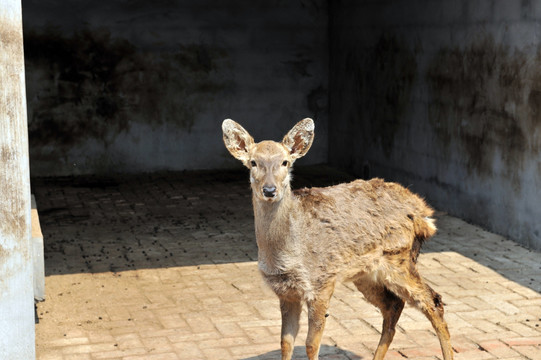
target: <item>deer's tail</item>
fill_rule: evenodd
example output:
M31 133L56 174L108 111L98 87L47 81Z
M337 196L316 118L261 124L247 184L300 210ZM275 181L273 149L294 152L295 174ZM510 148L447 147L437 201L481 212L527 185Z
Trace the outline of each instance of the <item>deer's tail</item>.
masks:
M422 217L415 215L410 216L413 222L414 235L415 236L412 247L412 258L414 262L416 262L421 248L423 243L436 233L437 230L434 219L430 217Z

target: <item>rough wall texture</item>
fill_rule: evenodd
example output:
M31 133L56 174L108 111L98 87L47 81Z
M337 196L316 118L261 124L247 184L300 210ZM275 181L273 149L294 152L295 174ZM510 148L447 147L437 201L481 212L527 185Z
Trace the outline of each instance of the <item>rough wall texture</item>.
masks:
M383 177L401 182L424 194L436 207L488 227L532 248L541 249L541 164L541 49L539 43L541 12L541 1L461 0L394 0L390 1L348 1L330 2L330 28L331 50L330 97L329 158L333 164L352 169L360 175Z
M128 172L231 167L238 165L226 151L221 139L221 120L230 117L243 124L258 140L281 138L295 122L305 117L315 117L319 136L306 161L314 163L327 161L328 17L326 2L322 0L253 2L207 0L194 2L177 0L157 1L41 1L23 1L30 147L32 175L53 175L117 171Z

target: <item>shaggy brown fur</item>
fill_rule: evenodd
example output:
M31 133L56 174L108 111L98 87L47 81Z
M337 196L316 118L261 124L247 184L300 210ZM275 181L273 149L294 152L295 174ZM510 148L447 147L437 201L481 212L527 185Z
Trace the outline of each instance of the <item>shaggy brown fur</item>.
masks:
M225 120L222 125L225 145L232 154L250 169L250 180L252 189L259 268L266 282L279 297L282 316L281 350L283 360L290 360L299 326L299 319L303 302L307 303L309 323L306 350L309 360L317 359L327 311L336 281L352 281L368 300L382 311L383 319L382 335L373 359L383 359L395 333L395 327L406 301L423 312L431 322L439 338L444 359L451 360L453 356L447 325L443 318L442 298L424 282L417 271L416 262L422 243L437 231L432 219L433 211L421 198L398 184L385 182L381 179L361 180L329 187L292 191L290 187L290 169L295 160L305 155L313 142L314 126L312 119L303 119L287 134L281 143L266 141L258 143L238 124L231 120Z

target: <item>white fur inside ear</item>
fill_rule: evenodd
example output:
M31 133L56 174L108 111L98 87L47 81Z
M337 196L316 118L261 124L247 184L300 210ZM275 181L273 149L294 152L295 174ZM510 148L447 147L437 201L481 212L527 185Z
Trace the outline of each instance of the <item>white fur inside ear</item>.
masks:
M248 154L254 143L253 139L247 131L240 125L234 121L230 119L225 119L222 124L223 136L224 143L226 147L233 156L244 163L247 167L246 161L248 160Z
M222 129L224 134L233 131L238 125L236 122L231 119L225 119L222 124Z
M314 136L314 132L315 126L313 120L309 118L305 118L296 124L286 135L281 143L288 148L293 159L297 159L303 156L307 153L311 146L313 141Z
M313 132L315 130L315 126L314 121L310 118L306 118L302 120L296 125L301 125L305 131L309 132Z

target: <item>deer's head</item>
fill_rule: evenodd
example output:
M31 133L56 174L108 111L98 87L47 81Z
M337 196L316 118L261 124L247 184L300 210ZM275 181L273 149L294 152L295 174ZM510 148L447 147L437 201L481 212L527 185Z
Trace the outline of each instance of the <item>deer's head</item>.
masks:
M255 143L251 135L240 125L234 121L229 119L224 120L222 126L224 143L231 154L250 169L250 181L253 192L257 199L270 202L280 201L290 186L290 170L295 160L305 155L311 146L314 136L314 123L312 119L307 118L297 123L284 137L282 142L266 141Z

